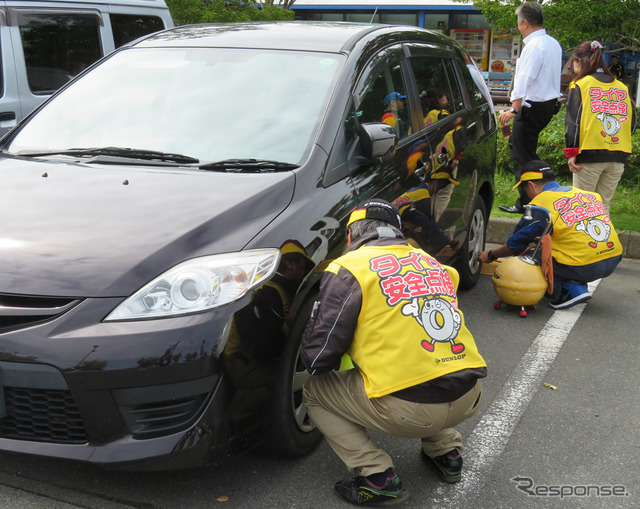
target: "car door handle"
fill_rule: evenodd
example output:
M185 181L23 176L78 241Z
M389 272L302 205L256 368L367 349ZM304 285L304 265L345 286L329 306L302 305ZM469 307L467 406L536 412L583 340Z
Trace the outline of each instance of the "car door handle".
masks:
M6 111L8 112L0 112L0 121L6 121L15 120L16 118L16 113L11 111Z

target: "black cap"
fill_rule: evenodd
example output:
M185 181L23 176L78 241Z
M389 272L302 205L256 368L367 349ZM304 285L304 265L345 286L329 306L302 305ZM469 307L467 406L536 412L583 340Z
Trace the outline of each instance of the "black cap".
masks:
M401 228L401 221L396 207L387 201L380 199L370 199L365 201L351 212L347 226L350 225L356 221L366 219L376 219L387 223L399 229Z
M513 188L516 189L522 182L536 180L541 180L545 178L555 178L555 173L547 162L540 160L531 160L523 166L520 178Z

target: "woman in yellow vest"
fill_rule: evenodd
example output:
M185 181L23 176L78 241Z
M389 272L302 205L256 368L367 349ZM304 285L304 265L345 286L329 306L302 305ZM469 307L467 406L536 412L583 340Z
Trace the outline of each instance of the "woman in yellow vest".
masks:
M569 67L575 75L569 89L565 126L566 155L569 167L573 174L573 186L588 191L594 191L600 194L607 213L617 185L624 171L624 164L631 151L631 136L636 126L635 106L632 101L627 86L615 78L607 66L603 56L603 46L597 41L587 41L577 46L569 63Z
M463 437L453 427L474 414L478 408L481 392L480 378L486 376L486 366L467 327L456 294L457 272L441 265L425 252L408 244L400 232L400 218L396 208L383 200L371 199L352 212L348 224L348 248L326 268L321 284L320 294L301 342L301 358L311 375L304 386L303 397L310 416L332 448L357 478L337 482L333 488L341 498L356 505L396 503L407 496L389 455L374 445L367 433L368 429L421 440L423 457L445 482L457 482L461 479L462 459L460 452ZM356 368L336 372L344 353L351 357Z
M430 89L426 91L421 92L421 101L426 113L424 119L425 126L428 126L444 118L450 114L447 108L449 107L449 100L445 91L437 89Z

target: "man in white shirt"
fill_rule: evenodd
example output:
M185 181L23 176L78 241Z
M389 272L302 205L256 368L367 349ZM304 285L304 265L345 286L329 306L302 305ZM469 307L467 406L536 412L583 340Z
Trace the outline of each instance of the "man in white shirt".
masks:
M538 160L537 147L539 134L548 124L557 110L557 98L561 96L562 49L557 40L547 34L543 26L543 17L541 3L529 1L521 4L516 10L518 21L518 28L523 38L524 48L516 64L513 89L510 98L512 107L500 115L499 120L501 127L507 126L513 120L512 136L510 142L513 158L516 181L519 181L522 167L531 160ZM502 211L513 213L522 213L524 205L528 203L529 198L521 192L514 206L498 206Z

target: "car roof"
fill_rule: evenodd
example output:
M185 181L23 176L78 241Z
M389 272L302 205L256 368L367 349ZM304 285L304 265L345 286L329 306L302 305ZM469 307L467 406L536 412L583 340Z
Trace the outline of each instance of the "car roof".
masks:
M299 50L331 52L350 51L357 41L373 36L394 33L396 38L403 40L418 40L443 43L443 35L414 27L406 27L372 24L303 21L298 22L235 23L223 24L206 24L181 26L151 35L137 42L136 47L164 47L168 46L181 47L222 47Z

